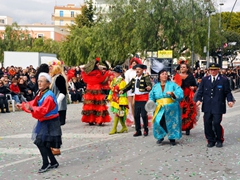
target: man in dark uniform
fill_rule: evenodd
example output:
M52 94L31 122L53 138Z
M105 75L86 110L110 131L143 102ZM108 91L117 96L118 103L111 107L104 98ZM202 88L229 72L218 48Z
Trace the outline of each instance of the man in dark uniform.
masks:
M149 91L151 90L152 86L152 84L150 80L150 76L147 74L145 74L143 73L144 69L147 69L147 66L142 64L138 64L134 66L133 69L136 69L136 77L131 80L125 87L125 88L120 91L120 94L124 93L131 89L135 96L134 95L135 101L134 108L134 112L135 126L136 132L133 136L135 137L143 135L142 134L141 129L140 116L140 114L143 120L144 130L144 136L148 136L148 119L147 112L145 109L145 105L149 98Z
M197 105L200 105L202 101L202 112L204 112L204 131L208 142L207 147L213 147L216 143L216 147L222 147L222 146L224 139L224 131L221 125L222 118L222 114L226 114L226 99L229 107L232 107L235 101L231 91L228 79L220 74L219 73L220 68L218 64L212 63L209 67L210 75L203 78L200 84L198 91L196 101L197 99Z

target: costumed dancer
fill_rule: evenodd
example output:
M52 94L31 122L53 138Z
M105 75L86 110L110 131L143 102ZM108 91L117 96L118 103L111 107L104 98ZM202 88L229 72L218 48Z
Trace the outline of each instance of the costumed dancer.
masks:
M128 104L127 95L126 93L119 95L120 90L124 88L126 85L126 83L122 76L121 76L123 72L122 67L119 65L117 65L113 70L114 75L114 79L111 82L110 87L110 91L107 99L110 101L111 110L114 114L114 122L113 127L109 134L110 135L117 133L129 132L128 131L128 129L125 123L127 114L128 112ZM119 131L117 131L117 127L119 120L123 128Z
M183 89L184 93L184 97L182 101L180 102L180 106L182 110L182 131L186 131L186 135L190 135L190 130L196 125L197 119L197 115L198 113L196 104L194 101L194 92L196 91L197 87L196 81L193 75L190 71L190 67L184 62L186 61L182 61L181 63L180 61L179 69L180 73L176 73L174 77L174 81Z
M131 127L135 127L134 113L134 93L132 93L132 90L129 90L127 93L129 105L129 111L127 115L127 124L131 124L133 126ZM133 79L131 78L135 78L136 76L136 71L133 67L138 64L142 64L141 60L135 57L131 59L129 68L125 73L125 80L127 84Z
M87 85L86 90L84 96L83 95L84 99L82 110L82 116L81 121L87 123L89 123L89 125L93 125L95 124L102 125L102 123L110 122L111 121L111 117L109 115L108 108L105 101L105 96L102 92L102 83L106 82L108 77L108 71L103 74L99 67L100 58L96 58L85 65L81 73L82 75L83 80Z
M51 89L55 95L57 99L58 107L58 111L59 115L60 125L65 125L66 121L67 102L67 97L66 99L67 91L67 83L65 74L63 68L63 62L58 60L53 60L55 61L50 62L50 74L52 77ZM61 154L60 149L52 148L52 151L54 155L59 155Z
M175 83L170 80L168 76L168 72L164 69L158 73L158 83L154 85L152 90L151 90L149 99L157 104L153 117L153 134L154 136L157 140L157 144L161 144L164 139L165 136L168 135L168 138L171 144L172 145L176 145L175 139L179 139L182 137L181 124L181 111L179 103L182 100L183 96L183 90Z
M52 79L50 75L46 73L40 73L38 79L39 94L31 101L15 105L19 108L22 108L26 113L31 113L34 118L38 119L37 124L33 131L32 138L34 141L34 143L38 148L41 154L43 163L41 168L37 172L42 173L52 168L57 168L59 165L51 150L51 147L60 148L62 142L61 135L62 135L59 118L58 109L58 105L56 97L53 92L49 89ZM49 162L50 159L50 164Z
M133 134L134 137L141 136L142 134L141 129L140 114L143 120L144 130L144 136L148 136L148 131L149 133L148 126L148 117L147 112L145 109L145 105L148 100L149 96L149 93L152 87L152 84L149 75L143 73L144 69L148 68L147 67L147 66L142 64L138 64L133 67L135 70L136 68L136 77L131 80L126 86L125 88L120 91L120 94L125 93L130 90L132 89L132 91L135 95L134 113L135 125L135 129L136 131L134 135Z
M51 89L54 93L57 98L58 104L58 108L59 114L60 124L63 125L66 123L66 119L67 103L67 99L66 97L68 88L66 78L63 67L63 62L58 60L53 60L55 61L50 62L50 75L51 75L53 80L51 85Z

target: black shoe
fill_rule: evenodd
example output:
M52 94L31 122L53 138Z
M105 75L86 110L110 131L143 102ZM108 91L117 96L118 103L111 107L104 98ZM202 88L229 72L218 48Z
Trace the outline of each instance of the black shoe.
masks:
M175 146L176 144L175 140L172 140L171 138L170 143L172 146Z
M190 129L187 129L186 131L186 135L190 135Z
M42 168L38 170L38 173L43 173L47 171L51 166L50 163L46 168L42 167Z
M133 137L142 136L142 132L140 131L136 131L138 132L134 132L136 133L132 136L135 136Z
M220 148L224 146L223 145L222 142L217 142L216 145L216 147Z
M148 131L149 131L147 127L144 131L144 136L148 136Z
M159 144L161 144L163 142L164 138L163 138L159 140L158 139L156 143Z
M215 146L215 143L211 142L210 141L207 145L207 147L211 148L211 147Z
M7 109L6 113L10 113L9 109L8 111Z
M89 123L90 126L94 125L94 123Z
M49 169L57 168L59 165L59 163L55 163L55 164L52 165L51 163L51 167L50 165Z
M4 110L0 112L2 113L7 113L4 111Z

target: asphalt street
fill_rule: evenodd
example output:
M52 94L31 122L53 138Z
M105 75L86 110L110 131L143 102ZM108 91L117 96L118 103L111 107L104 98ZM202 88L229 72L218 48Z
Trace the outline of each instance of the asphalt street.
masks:
M183 180L240 180L240 92L233 92L234 96L237 101L233 108L228 108L227 113L223 116L223 120L222 124L225 130L225 141L222 148L215 147L211 148L206 147L207 143L203 131L203 119L201 114L197 126L191 132L190 136L186 136L184 131L182 139L178 141L176 146L171 146L166 138L162 145L157 145L151 130L149 136L133 137L134 129L129 127L129 133L110 135L108 134L112 127L112 122L101 126L90 126L80 121L82 104L72 104L68 105L67 118L67 123L62 127L63 137L63 145L61 149L62 153L57 159L60 165L57 169L50 170L40 175L37 170L41 167L41 157L37 148L33 143L31 139L31 133L36 120L31 117L31 115L21 111L7 114L0 114L0 180L52 180L56 179L77 180L151 180L157 179L162 180L170 179ZM121 128L119 124L118 128Z

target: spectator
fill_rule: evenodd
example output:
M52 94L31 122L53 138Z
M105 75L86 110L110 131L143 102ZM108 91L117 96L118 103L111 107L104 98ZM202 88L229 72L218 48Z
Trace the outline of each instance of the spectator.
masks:
M36 95L38 90L37 87L36 77L33 75L30 76L30 81L28 82L28 86L31 91Z
M20 90L18 86L18 80L14 78L13 77L12 82L10 86L10 89L13 100L15 100L18 105L20 102L19 98L20 92Z
M1 79L0 82L0 103L1 113L5 113L6 112L9 113L10 111L9 112L8 102L6 96L6 94L10 92L6 87L6 86L3 85L3 81ZM4 106L6 110L7 111L4 111Z
M18 83L19 88L21 93L24 97L24 99L25 97L27 101L31 101L33 98L33 93L32 92L28 87L26 83L23 79L24 78L19 78Z

